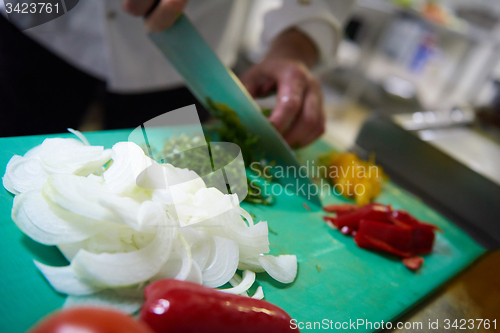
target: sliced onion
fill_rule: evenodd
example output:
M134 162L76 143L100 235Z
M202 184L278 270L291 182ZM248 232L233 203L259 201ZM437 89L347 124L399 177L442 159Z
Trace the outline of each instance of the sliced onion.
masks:
M79 138L85 146L90 146L90 144L86 137L79 131L71 128L67 128L67 130Z
M135 311L143 300L133 293L149 282L166 277L195 282L216 288L229 282L234 286L224 292L245 295L255 280L255 272L266 271L277 280L284 283L292 283L297 273L296 256L263 256L269 249L267 222L254 223L250 214L241 208L236 194L228 195L215 188L207 188L203 180L193 171L176 168L169 164L158 164L144 154L140 147L130 142L118 143L110 150L90 145L82 133L68 129L80 139L47 139L40 145L30 150L23 156L14 156L8 164L3 180L4 187L15 195L12 213L13 220L23 232L40 243L57 246L71 264L65 267L52 267L36 262L37 267L57 291L70 295L65 305L90 304L112 306L119 304L131 311ZM253 297L262 299L263 293L260 286ZM237 267L244 270L243 278L236 274Z
M241 283L242 279L243 278L236 273L235 274L230 280L229 283L234 287L238 286ZM248 297L249 296L247 292L245 291L239 294L240 295Z
M259 257L259 261L268 274L276 280L282 283L291 283L295 280L297 273L297 259L295 255L282 255L275 257L270 255L267 255Z
M42 145L38 145L27 151L23 156L23 157L27 158L31 158L41 160L40 157L40 153L42 150Z
M196 242L191 245L191 251L193 259L201 270L205 270L209 263L211 244L211 238L205 235L205 236Z
M249 227L250 227L254 226L254 222L253 219L250 214L243 209L244 208L239 207L239 211L240 215L242 215L247 221Z
M232 288L224 289L219 289L222 291L228 293L235 294L239 294L246 293L247 290L252 286L255 281L256 275L255 277L255 272L250 271L246 269L243 273L243 278L240 283Z
M177 168L170 164L162 164L163 171L169 187L175 186L182 187L183 191L195 194L199 189L206 188L206 186L203 180L196 172L186 169Z
M86 146L80 141L73 139L52 138L54 139L47 139L43 142L39 151L38 156L42 162L44 167L48 173L65 173L86 176L101 169L104 164L108 162L111 156L111 150L104 150L102 146Z
M176 232L172 225L161 212L161 208L158 206L156 211L159 222L154 240L147 246L142 249L133 252L112 254L106 253L97 254L91 253L85 250L80 250L71 263L76 273L81 277L111 287L117 287L128 286L148 280L156 274L167 260L170 254L172 246L172 242Z
M237 243L231 240L215 236L213 238L212 252L213 254L213 260L203 272L203 284L207 286L215 288L223 285L229 281L236 271L239 259L239 253Z
M63 294L78 295L86 295L94 293L104 289L104 286L96 285L79 277L74 271L71 266L57 267L48 266L37 261L33 261L40 271L55 290Z
M238 269L243 270L249 270L253 271L257 273L264 272L265 270L259 261L259 256L255 257L254 257L242 259L241 258L238 266Z
M192 261L192 266L189 274L186 278L186 281L188 281L199 284L202 284L203 280L203 278L201 270L195 261Z
M213 218L200 222L199 225L202 226L205 231L211 235L231 239L237 242L239 250L240 259L255 257L263 253L268 253L269 251L268 229L267 222L260 222L255 225L250 227L245 224L242 219L238 207L233 208Z
M162 279L173 279L191 281L201 284L202 280L202 274L198 265L192 260L191 249L188 243L181 233L179 233L177 238L173 245L172 252L168 260L159 271L151 280L154 281Z
M3 178L3 184L6 189L13 194L23 193L34 190L41 190L49 175L45 170L40 160L33 158L28 158L15 155L10 160L7 165L5 174Z
M131 210L137 213L141 204L128 197L121 197L110 192L106 186L98 183L94 178L89 178L66 174L53 174L48 179L43 189L44 195L53 202L66 210L78 215L94 220L128 224L135 227L135 220L123 219L128 214L129 216ZM118 210L122 213L117 214Z
M109 225L105 223L101 223L91 220L78 221L74 216L66 215L56 206L46 201L40 192L34 191L15 196L12 214L12 219L21 230L32 239L40 243L47 245L54 245L79 242L107 229ZM59 217L56 212L60 212Z
M264 298L263 288L260 286L259 286L256 291L254 295L253 294L252 298L256 299L260 299L259 300Z
M148 167L152 165L153 161L145 155L142 149L134 143L130 142L119 142L113 146L111 156L113 163L103 174L108 189L113 193L123 193L131 189L136 186L139 175Z

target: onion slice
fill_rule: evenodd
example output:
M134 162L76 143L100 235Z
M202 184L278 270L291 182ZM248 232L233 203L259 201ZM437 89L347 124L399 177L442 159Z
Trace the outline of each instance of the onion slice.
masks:
M243 273L243 278L240 283L232 288L225 289L221 289L221 291L228 293L235 294L239 294L246 293L247 290L252 286L255 281L256 276L254 272L247 270L246 269Z
M86 239L106 229L106 224L99 224L91 220L87 220L82 223L71 218L62 218L55 214L60 208L54 206L47 202L40 192L36 191L32 191L15 196L12 214L12 219L21 230L28 236L39 243L47 245L54 245L78 242Z
M176 232L171 222L169 222L159 206L153 213L159 220L155 238L150 244L139 250L126 253L117 253L111 254L107 253L95 254L82 249L76 255L71 263L76 273L81 277L109 287L119 287L128 286L148 280L156 274L167 260L170 254L174 237Z
M40 160L33 158L28 158L15 155L9 161L6 168L6 172L3 178L3 186L10 192L15 195L33 190L41 190L49 175L44 168Z
M210 287L215 288L223 285L228 282L235 273L238 265L239 253L237 244L232 240L215 236L214 235L212 249L213 257L212 261L204 271L202 271L203 275L203 284Z
M254 295L253 294L252 298L256 299L260 299L259 300L264 298L263 288L260 286L259 286L256 291Z
M271 277L278 281L282 283L291 283L295 280L297 273L297 259L295 255L282 255L275 257L270 255L267 255L259 257L259 261L262 266Z
M104 289L104 287L91 284L91 283L82 279L76 274L71 266L55 267L49 266L34 260L36 266L55 290L60 293L74 295L86 295L94 293Z
M67 128L67 130L79 138L85 146L90 146L90 144L86 137L79 131L71 128Z

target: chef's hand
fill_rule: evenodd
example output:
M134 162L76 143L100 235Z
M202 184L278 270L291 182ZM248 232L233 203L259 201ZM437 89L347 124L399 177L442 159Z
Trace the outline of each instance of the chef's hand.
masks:
M306 146L322 135L325 129L325 116L323 106L323 98L320 84L308 69L317 61L318 51L309 38L297 30L293 29L285 32L276 38L263 61L255 65L242 75L241 80L253 97L261 97L267 95L277 88L277 104L270 116L270 120L288 143L293 148Z
M183 11L187 4L188 0L161 0L157 6L148 16L145 21L146 26L150 32L159 32L165 30L171 26ZM122 0L122 5L125 11L135 16L143 16L148 13L155 3L155 0Z

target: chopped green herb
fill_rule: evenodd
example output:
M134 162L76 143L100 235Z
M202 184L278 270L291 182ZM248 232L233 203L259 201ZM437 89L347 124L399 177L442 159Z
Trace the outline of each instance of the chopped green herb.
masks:
M267 108L265 109L263 109L262 112L265 117L268 118L270 117L272 110L273 109Z
M268 228L269 232L275 235L278 235L278 233L274 231L268 226Z
M219 137L221 141L232 142L238 145L242 152L243 158L247 167L254 161L261 159L257 156L254 148L259 139L260 138L248 132L244 125L242 124L235 111L228 106L224 104L213 101L207 97L207 104L214 117L221 121L221 125L218 129Z

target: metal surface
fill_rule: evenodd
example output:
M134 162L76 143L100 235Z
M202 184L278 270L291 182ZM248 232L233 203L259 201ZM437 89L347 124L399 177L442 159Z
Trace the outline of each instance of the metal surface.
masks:
M423 111L412 113L406 113L396 114L392 116L393 121L402 127L407 130L421 130L435 128L440 128L461 125L466 125L472 123L475 118L475 113L473 109L463 107L465 108L455 108L448 110Z
M186 84L199 101L206 106L207 97L217 102L226 104L234 110L249 132L260 137L257 148L265 153L267 158L283 168L294 167L298 170L301 166L292 150L265 117L258 106L235 75L229 69L225 67L216 55L185 16L181 15L174 25L164 32L150 34L151 39L184 79ZM300 188L308 188L313 185L308 177L284 177L279 179L280 183L287 186L295 193L301 193ZM305 198L315 205L317 210L322 206L317 195L309 192L305 194Z

